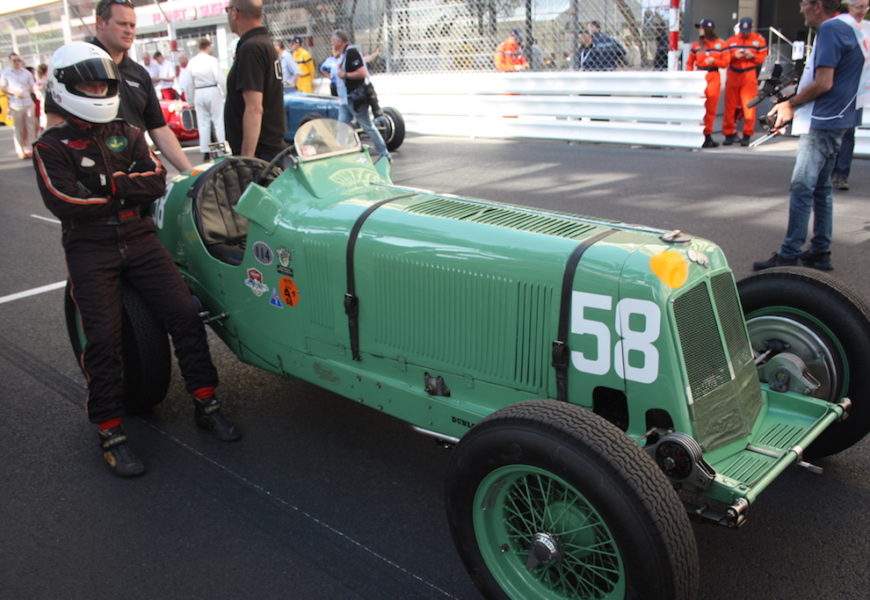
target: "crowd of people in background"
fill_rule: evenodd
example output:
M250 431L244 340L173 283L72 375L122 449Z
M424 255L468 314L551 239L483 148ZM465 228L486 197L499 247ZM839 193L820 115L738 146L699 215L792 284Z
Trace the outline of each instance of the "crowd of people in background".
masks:
M704 119L704 148L715 148L721 143L713 138L713 129L724 83L723 145L749 145L756 126L755 110L747 104L758 92L757 74L767 54L766 38L753 30L752 18L744 17L734 26L734 36L719 38L712 20L703 18L696 26L699 36L687 50L685 68L706 72L706 115ZM576 51L557 58L555 53L547 54L528 33L514 28L494 50L490 67L500 72L520 72L553 69L591 71L613 71L643 66L657 70L668 69L668 26L657 10L645 10L639 31L604 31L600 22L593 20L573 26L565 32L575 39ZM30 155L29 146L46 124L42 105L48 65L40 64L36 70L24 66L20 56L10 55L10 64L0 80L0 91L8 89L10 111L16 119L16 151L23 159ZM274 44L280 60L284 92L315 92L315 74L328 79L330 94L339 96L337 56L330 54L318 65L300 36L285 40L275 39ZM187 55L176 53L171 58L158 50L140 54L140 63L148 73L159 99L168 100L183 99L194 107L196 92L189 74ZM222 141L222 125L216 116L224 111L216 104L226 96L226 88L215 80L215 91L201 92L198 112L218 141ZM471 68L473 49L466 41L464 49L453 58L457 68ZM847 189L848 160L844 160L835 173L839 189ZM381 49L364 56L366 63L376 61ZM851 138L846 137L846 154L848 159ZM204 59L196 60L198 70ZM31 91L19 94L19 88Z

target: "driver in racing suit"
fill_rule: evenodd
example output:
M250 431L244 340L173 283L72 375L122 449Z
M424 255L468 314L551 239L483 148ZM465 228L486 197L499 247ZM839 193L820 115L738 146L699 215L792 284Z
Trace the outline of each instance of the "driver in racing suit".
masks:
M34 146L33 158L39 188L46 207L62 221L62 243L65 251L72 299L78 307L87 343L81 360L88 386L86 409L89 420L97 425L103 456L113 473L127 477L143 474L145 466L128 447L121 423L123 408L122 318L121 288L123 280L137 290L171 335L187 390L194 396L195 422L224 442L241 438L238 430L222 416L214 391L218 380L209 352L205 331L195 303L170 256L157 239L152 219L146 215L147 206L165 192L165 168L149 149L142 131L116 118L118 103L118 71L108 54L96 46L75 41L57 50L52 57L48 89L66 120L46 130Z

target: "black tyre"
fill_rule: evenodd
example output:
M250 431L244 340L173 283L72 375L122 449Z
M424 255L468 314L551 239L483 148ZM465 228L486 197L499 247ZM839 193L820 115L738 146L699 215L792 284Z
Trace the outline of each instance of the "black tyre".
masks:
M472 429L459 443L451 459L446 490L447 513L453 539L467 570L481 592L488 598L537 599L605 599L683 600L695 597L700 576L694 534L675 490L645 452L608 421L575 405L548 400L536 400L516 404L496 412Z
M851 398L852 406L848 418L829 427L804 453L809 458L831 455L850 447L863 438L870 428L870 310L858 296L833 278L817 271L799 268L777 268L754 274L739 282L738 289L752 346L757 353L766 351L773 343L798 356L806 363L808 371L822 384L814 395L830 402L838 402L844 397ZM775 344L782 341L786 346Z
M136 291L125 284L122 290L123 314L123 341L124 389L125 407L128 413L137 414L149 411L163 400L167 392L171 376L171 359L168 337L161 323L154 316ZM81 325L79 313L70 293L70 284L67 283L65 298L65 312L67 328L73 350L79 365L82 366L82 357L86 341Z
M405 137L405 125L404 120L400 112L396 109L392 107L384 107L382 116L375 118L374 123L384 140L389 151L393 151L399 148L403 142Z

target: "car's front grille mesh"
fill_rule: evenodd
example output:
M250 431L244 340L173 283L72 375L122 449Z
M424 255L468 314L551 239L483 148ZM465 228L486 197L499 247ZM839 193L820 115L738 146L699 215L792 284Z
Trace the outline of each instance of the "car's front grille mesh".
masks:
M705 284L700 284L677 298L674 302L674 313L690 387L694 400L703 397L731 379L728 363L720 337L712 303Z
M712 277L711 284L713 295L729 354L734 364L741 365L753 358L751 349L748 340L733 278L729 271Z

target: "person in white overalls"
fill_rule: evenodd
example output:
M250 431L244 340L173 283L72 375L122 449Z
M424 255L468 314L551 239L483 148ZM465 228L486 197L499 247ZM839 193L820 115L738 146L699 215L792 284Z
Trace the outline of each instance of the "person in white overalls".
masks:
M226 138L223 118L226 89L226 79L219 66L218 60L211 55L212 42L207 38L201 38L198 43L199 53L189 61L181 86L185 93L188 103L193 105L196 110L199 135L199 147L205 161L210 159L209 148L212 127L214 128L215 142L224 142Z

